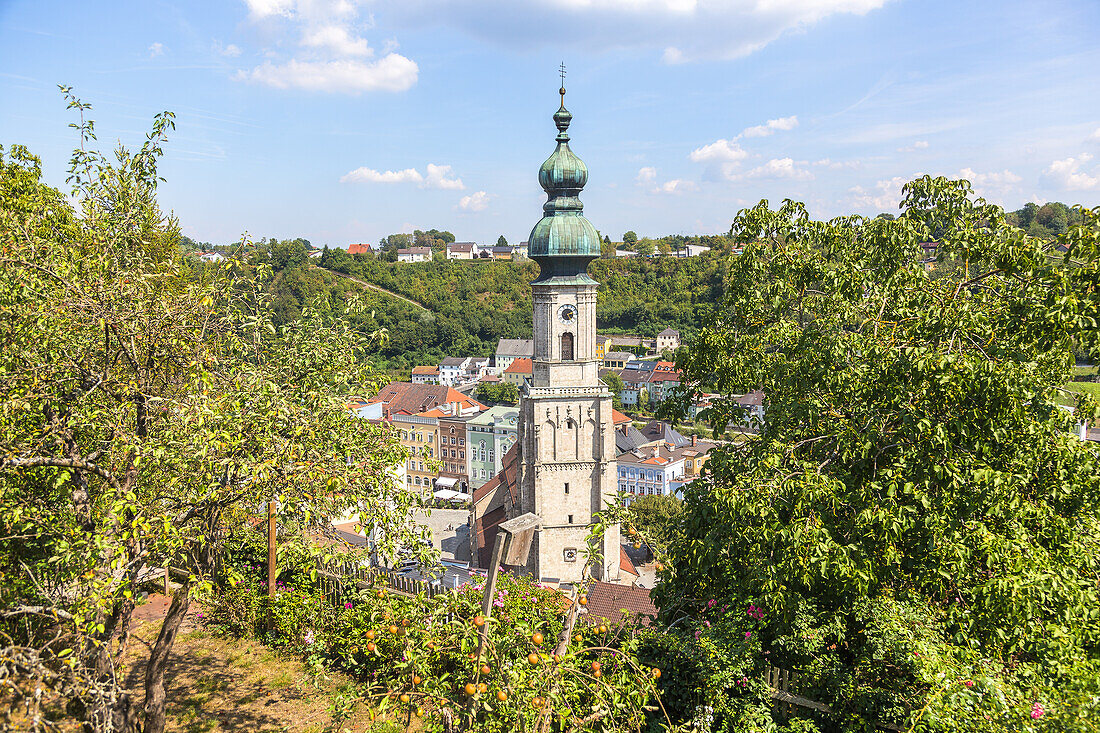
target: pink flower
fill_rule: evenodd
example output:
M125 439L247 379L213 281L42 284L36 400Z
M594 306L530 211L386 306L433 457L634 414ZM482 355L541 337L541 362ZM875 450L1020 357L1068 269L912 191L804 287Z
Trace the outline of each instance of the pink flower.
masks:
M711 627L711 623L707 620L703 620L703 622L702 622L705 627L709 628Z
M715 599L709 599L707 603L707 607L709 608L713 608L717 603Z
M971 680L966 680L964 683L966 687L971 688L974 686L974 682Z
M701 634L701 630L696 630L695 633L695 639L697 640L700 638Z
M348 609L352 608L352 604L353 605L351 601L346 601L344 604L344 608Z
M746 631L745 634L745 639L747 640L751 638L752 632L750 631Z
M1039 702L1035 702L1030 713L1031 719L1037 719L1043 716L1045 712L1044 708Z
M303 638L304 645L312 645L314 641L314 634L312 630L307 630Z

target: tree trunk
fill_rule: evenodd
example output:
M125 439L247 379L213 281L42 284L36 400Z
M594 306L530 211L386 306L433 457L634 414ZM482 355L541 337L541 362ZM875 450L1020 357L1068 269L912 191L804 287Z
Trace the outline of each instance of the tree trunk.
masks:
M173 596L172 602L150 655L145 678L145 717L143 733L163 733L166 720L166 693L164 683L169 657L181 624L189 608L189 584L184 582Z

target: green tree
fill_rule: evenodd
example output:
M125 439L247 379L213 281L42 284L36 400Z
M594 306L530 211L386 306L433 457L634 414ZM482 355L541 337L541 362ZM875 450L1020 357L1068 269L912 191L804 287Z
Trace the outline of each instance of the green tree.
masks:
M623 233L623 243L625 248L630 249L636 244L638 240L638 236L633 230Z
M1075 420L1096 414L1096 403L1080 397L1075 417L1057 407L1073 344L1100 356L1100 209L1085 213L1085 222L1048 243L1006 224L1002 210L970 195L969 183L924 177L906 185L899 219L811 221L802 205L788 201L776 212L763 203L736 216L733 233L745 250L729 264L729 293L720 315L676 361L692 391L730 395L762 387L767 399L762 434L738 447L719 447L710 456L707 482L688 485L681 535L669 550L671 569L657 590L659 606L672 614L696 614L715 626L698 632L731 656L757 643L762 651L749 674L760 676L768 665L797 669L806 695L830 704L849 730L887 723L913 730L976 731L1024 730L1038 712L1048 729L1087 731L1100 715L1100 585L1100 459L1094 446L1069 434ZM718 433L738 415L735 401L719 398L702 415ZM753 705L743 692L728 688L707 692L716 710ZM920 245L937 229L937 268L924 267Z
M254 533L250 521L264 502L279 498L281 522L326 525L330 516L358 508L365 524L396 535L385 543L392 552L415 500L387 478L388 469L405 458L390 433L349 417L342 403L378 381L363 365L370 338L339 319L326 323L304 311L302 328L277 328L271 320L262 286L271 265L261 262L251 274L237 258L194 275L178 250L179 227L156 206L157 161L174 117L158 114L148 138L137 153L118 148L114 165L92 148L93 125L83 117L89 107L65 93L80 115L81 147L73 153L69 172L79 216L58 192L42 183L40 163L21 148L0 152L0 310L5 336L0 355L0 661L10 704L41 729L74 714L90 729L161 733L165 724L165 687L174 641L192 596L214 583L215 560L218 544ZM141 580L157 567L181 568L180 582L157 638L145 651L130 643L130 622ZM126 654L145 656L144 708L140 710L119 665Z
M653 255L655 250L655 241L647 237L638 240L634 246L634 251L640 256L647 257Z
M614 372L607 372L601 379L608 387L613 397L613 407L616 409L622 409L621 393L625 385L620 375Z
M503 234L498 237L497 243L496 241L496 246L504 247L508 246L508 242Z
M629 506L629 515L631 523L645 541L658 553L665 552L673 538L677 537L679 532L678 525L683 509L683 502L675 496L660 494L638 496L632 500Z

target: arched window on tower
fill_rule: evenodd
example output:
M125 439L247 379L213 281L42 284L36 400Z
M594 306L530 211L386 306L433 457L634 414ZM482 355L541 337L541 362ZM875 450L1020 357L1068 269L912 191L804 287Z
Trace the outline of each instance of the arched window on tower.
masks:
M566 332L561 335L561 361L570 361L574 360L574 338L572 332Z

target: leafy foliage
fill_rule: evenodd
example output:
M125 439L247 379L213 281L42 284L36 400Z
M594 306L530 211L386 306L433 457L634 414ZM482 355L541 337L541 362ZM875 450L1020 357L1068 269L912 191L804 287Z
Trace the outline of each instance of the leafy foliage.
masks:
M761 387L767 398L765 423L758 438L711 453L707 479L687 490L682 535L673 542L658 604L669 617L706 615L708 598L732 610L755 604L768 610L759 640L774 664L800 670L805 688L832 706L848 730L886 722L919 730L1093 730L1100 698L1100 458L1096 447L1069 435L1074 419L1056 404L1076 346L1097 356L1100 348L1100 210L1086 211L1052 243L1010 226L1000 208L972 199L967 182L923 178L906 185L902 214L895 220L848 217L826 222L811 221L802 205L788 201L776 212L763 203L738 215L732 231L745 249L730 265L729 294L720 317L676 361L694 390L730 395ZM703 416L719 431L739 415L732 399L718 399ZM924 265L920 245L937 232L937 261ZM1095 415L1096 402L1079 396L1078 415ZM732 685L713 694L740 695Z
M364 421L348 419L345 396L366 390L377 379L364 360L378 341L337 316L325 319L304 307L295 327L277 326L271 319L264 291L272 270L262 262L246 269L237 259L195 273L180 255L178 226L156 206L157 160L172 123L171 113L158 114L146 142L135 153L119 147L112 162L92 149L94 126L82 117L89 106L69 96L70 106L81 113L81 143L69 166L76 212L57 191L42 184L40 163L20 147L0 156L0 318L5 336L0 354L0 624L0 675L6 680L9 706L28 710L27 724L42 729L57 715L75 715L92 731L164 729L164 678L176 632L194 591L212 582L216 545L250 529L249 520L265 500L279 498L285 520L304 524L360 509L364 524L378 527L389 548L408 537L404 521L417 500L389 479L388 468L405 457L393 435ZM176 568L181 584L148 659L144 711L137 710L119 672L137 591L156 568Z

